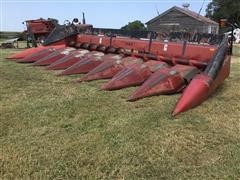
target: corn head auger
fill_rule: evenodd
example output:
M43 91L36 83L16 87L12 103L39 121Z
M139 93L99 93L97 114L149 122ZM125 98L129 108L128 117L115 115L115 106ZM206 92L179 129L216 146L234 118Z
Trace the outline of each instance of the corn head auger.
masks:
M139 86L127 100L134 101L148 96L172 94L180 92L184 92L173 111L173 115L176 115L200 104L210 96L215 90L229 76L230 68L230 44L227 37L222 37L221 43L211 45L191 43L186 40L182 42L159 41L153 38L154 36L151 32L149 38L138 38L122 37L116 36L111 33L107 35L103 35L95 32L112 32L108 29L96 29L86 25L79 27L69 24L53 31L46 40L44 46L29 49L9 57L10 59L20 63L31 63L35 66L46 66L50 70L64 70L58 75L85 74L81 79L78 79L79 82L101 79L110 79L108 82L102 85L101 89L106 90L116 90L132 86ZM129 35L130 32L124 32ZM133 35L138 34L133 32Z

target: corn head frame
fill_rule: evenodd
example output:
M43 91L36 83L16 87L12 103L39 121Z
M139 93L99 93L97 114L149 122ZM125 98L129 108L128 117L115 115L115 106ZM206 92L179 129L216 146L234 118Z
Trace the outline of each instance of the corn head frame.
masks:
M231 48L231 40L223 36L211 36L208 34L194 34L194 35L183 33L168 34L164 40L157 40L157 33L149 31L137 31L133 32L110 29L94 28L90 25L83 24L79 25L69 24L59 26L52 31L45 41L43 45L36 48L30 48L7 58L13 60L19 63L32 63L33 66L45 66L50 70L64 70L58 75L85 74L82 78L78 79L79 82L101 79L109 79L108 82L102 85L101 89L106 91L115 90L137 85L137 89L129 96L128 101L135 101L145 97L178 93L183 93L172 113L174 116L182 112L186 111L199 105L211 95L220 84L229 76L230 70Z

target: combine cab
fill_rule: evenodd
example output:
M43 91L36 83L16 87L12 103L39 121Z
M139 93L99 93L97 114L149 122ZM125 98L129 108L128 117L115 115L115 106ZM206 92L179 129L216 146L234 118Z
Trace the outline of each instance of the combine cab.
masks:
M198 44L187 41L177 42L172 42L168 40L163 41L159 41L153 38L154 34L147 32L149 38L142 39L137 37L123 37L112 33L105 35L96 34L96 29L89 27L84 29L69 23L69 26L61 26L62 30L55 29L46 40L44 46L22 52L10 57L12 59L21 58L16 62L30 62L34 65L46 66L50 70L55 70L59 69L63 70L60 75L81 74L85 74L78 82L89 81L100 79L109 79L109 81L102 86L102 90L116 90L132 86L137 86L136 90L129 96L128 101L134 101L151 96L166 95L182 92L183 93L174 110L172 115L176 115L200 104L210 96L215 90L229 76L230 68L230 44L228 38L222 36L215 42L221 42L218 44Z

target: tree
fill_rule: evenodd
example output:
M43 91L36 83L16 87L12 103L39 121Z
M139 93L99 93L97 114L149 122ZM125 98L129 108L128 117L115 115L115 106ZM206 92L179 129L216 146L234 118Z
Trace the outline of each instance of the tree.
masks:
M231 23L237 23L240 27L240 1L238 0L211 0L213 1L209 3L206 10L206 16L218 22L221 20L219 19L226 19Z
M123 30L133 31L134 30L146 30L146 28L144 24L140 21L138 20L134 20L136 21L130 22L126 25L120 28Z

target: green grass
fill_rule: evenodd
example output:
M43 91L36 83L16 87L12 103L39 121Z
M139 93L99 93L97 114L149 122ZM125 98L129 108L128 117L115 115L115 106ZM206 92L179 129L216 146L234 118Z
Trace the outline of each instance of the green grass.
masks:
M234 44L233 47L233 54L236 56L240 57L240 44Z
M2 56L0 60L0 81L1 85L0 104L0 153L0 179L124 179L236 179L240 178L240 105L239 101L240 93L240 58L233 57L231 75L217 91L206 101L200 106L180 115L175 118L171 118L171 112L181 94L167 96L160 96L148 98L135 102L126 102L127 97L133 92L135 88L129 88L117 91L106 92L99 89L104 80L80 84L74 82L79 76L56 77L54 72L9 61L3 58L18 50L1 50Z

